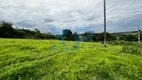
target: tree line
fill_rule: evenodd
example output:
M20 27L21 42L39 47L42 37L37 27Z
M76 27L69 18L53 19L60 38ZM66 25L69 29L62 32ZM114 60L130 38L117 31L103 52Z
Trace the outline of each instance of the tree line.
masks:
M36 29L32 31L32 30L21 28L13 28L11 23L5 22L0 22L0 37L5 38L24 38L39 39L55 39L55 37L50 33L45 34L40 32L40 30Z
M5 38L26 38L30 39L28 38L33 39L55 39L59 40L74 41L83 41L87 42L94 41L103 41L104 39L104 33L87 32L81 34L75 33L77 32L73 33L71 30L67 29L63 30L63 34L61 35L54 35L51 33L50 32L45 34L46 33L41 33L40 30L37 29L33 30L26 29L22 28L14 28L12 27L12 23L4 22L0 22L0 37ZM138 40L137 36L137 32L133 32L133 33L107 33L107 41L123 40L126 41L136 41ZM142 34L141 36L141 41L142 39Z
M73 34L71 30L64 30L63 33L63 40L76 41L86 41L84 42L97 41L97 42L100 41L104 41L104 33L95 33L87 32L80 34L74 33ZM122 33L124 32L120 33L108 33L107 31L106 36L107 41L116 41L117 40L122 41L120 40L127 41L138 41L138 36L137 31L133 32L126 32ZM142 32L141 34L141 41L142 39Z

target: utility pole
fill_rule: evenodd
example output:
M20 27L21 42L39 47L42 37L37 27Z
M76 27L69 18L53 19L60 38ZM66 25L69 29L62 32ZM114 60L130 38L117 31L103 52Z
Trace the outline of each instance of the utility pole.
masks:
M138 44L140 44L140 33L141 33L138 25Z
M104 0L104 47L107 47L106 42L106 1Z

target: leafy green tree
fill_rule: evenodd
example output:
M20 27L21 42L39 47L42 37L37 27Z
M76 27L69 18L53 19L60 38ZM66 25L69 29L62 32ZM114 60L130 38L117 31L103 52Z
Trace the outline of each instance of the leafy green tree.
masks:
M35 37L38 38L42 38L42 36L40 32L40 30L36 29L35 30Z
M86 37L90 34L87 32L86 32L81 35L85 37Z
M128 41L137 41L137 36L135 35L129 34L126 38L125 40Z
M96 41L103 41L104 39L104 34L102 33L95 33L94 36L95 34Z
M76 33L73 34L74 38L74 41L80 41L79 35Z
M112 41L117 40L117 36L113 34L109 33L107 33L107 39L108 41Z
M5 22L1 22L0 25L0 37L11 38L13 37L13 32L14 30L11 23Z
M63 40L72 41L74 40L73 35L71 30L66 29L64 30L63 31Z
M38 39L36 38L41 39L55 39L55 37L51 34L44 34L39 31L41 30L35 29L35 31L29 30L30 29L18 28L18 27L14 29L12 26L12 24L7 22L0 22L0 37L7 38L29 38L36 39L34 38Z

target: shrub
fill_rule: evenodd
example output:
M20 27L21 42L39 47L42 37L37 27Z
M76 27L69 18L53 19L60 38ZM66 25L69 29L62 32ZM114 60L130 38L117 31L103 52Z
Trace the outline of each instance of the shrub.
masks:
M122 51L122 52L127 53L133 54L140 55L142 54L142 50L140 46L123 46Z

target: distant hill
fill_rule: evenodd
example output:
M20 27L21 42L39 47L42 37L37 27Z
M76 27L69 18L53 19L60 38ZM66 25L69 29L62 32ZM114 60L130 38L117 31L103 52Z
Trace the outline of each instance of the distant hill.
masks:
M137 34L138 31L127 31L125 32L119 32L111 33L117 35L122 35L133 34Z

